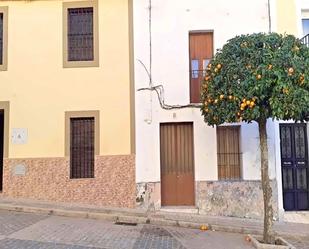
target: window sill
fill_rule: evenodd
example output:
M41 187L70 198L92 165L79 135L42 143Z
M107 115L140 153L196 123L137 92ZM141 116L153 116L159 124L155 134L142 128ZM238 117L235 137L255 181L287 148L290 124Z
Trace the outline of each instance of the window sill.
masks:
M69 61L64 61L63 64L63 68L80 68L95 67L99 67L99 61L73 61L75 62Z

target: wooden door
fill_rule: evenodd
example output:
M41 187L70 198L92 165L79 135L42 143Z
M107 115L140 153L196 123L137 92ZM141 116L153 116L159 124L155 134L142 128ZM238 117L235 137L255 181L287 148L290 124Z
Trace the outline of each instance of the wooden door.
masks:
M160 142L161 164L161 198L162 206L195 206L194 181L194 165L193 132L193 123L165 123L160 125Z
M190 37L189 41L190 45L190 99L191 103L200 103L200 91L201 83L206 72L206 69L209 63L213 56L213 32L203 32L201 33L190 33Z
M3 189L3 166L4 142L4 111L2 110L0 110L0 191L4 190Z
M309 178L308 155L307 129L305 124L281 124L280 127L281 149L282 180L283 188L284 209L288 211L309 210Z

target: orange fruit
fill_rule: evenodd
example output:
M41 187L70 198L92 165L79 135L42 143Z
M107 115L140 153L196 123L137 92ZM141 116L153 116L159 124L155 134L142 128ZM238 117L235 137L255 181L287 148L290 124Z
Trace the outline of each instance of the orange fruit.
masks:
M247 105L250 105L251 102L248 100L246 102Z
M290 74L293 74L294 72L294 70L291 66L288 70L289 75Z
M246 106L245 102L244 104L243 102L241 105L241 109L242 107L244 109Z
M207 229L209 228L205 225L201 225L200 228L200 230L205 231L209 230Z
M304 74L301 74L300 78L298 79L301 81L303 81L305 79Z
M245 97L242 101L242 102L246 102L246 101Z
M215 99L214 102L216 105L218 103L218 99Z
M219 71L218 68L215 68L214 72L217 73Z
M268 68L270 71L273 67L273 65L271 64L270 65L269 63Z
M247 47L247 42L243 42L243 44L242 42L240 46L243 48L243 47Z
M217 69L221 69L222 67L221 63L220 65L219 63L217 66Z
M259 73L256 77L257 80L260 80L262 77Z
M232 100L233 98L233 96L231 95L229 95L229 100Z
M252 108L256 105L255 104L252 100L250 103L250 107Z
M224 99L225 96L222 94L220 96L221 101L223 99Z

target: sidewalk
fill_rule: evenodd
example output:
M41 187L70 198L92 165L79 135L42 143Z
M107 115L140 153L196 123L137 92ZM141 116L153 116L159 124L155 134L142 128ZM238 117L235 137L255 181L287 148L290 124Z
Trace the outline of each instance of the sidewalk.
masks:
M80 205L72 204L56 203L18 199L13 199L0 197L0 210L13 211L31 213L47 214L59 216L84 218L101 219L116 222L147 224L151 224L161 226L171 226L191 228L200 228L201 225L207 225L212 230L223 232L228 232L248 234L262 234L263 228L262 221L258 220L227 217L218 217L195 214L181 213L172 213L163 211L151 212L147 212L143 210L135 209L104 208L88 205ZM290 223L282 222L275 222L274 229L278 235L288 237L292 236L303 237L309 237L309 224Z

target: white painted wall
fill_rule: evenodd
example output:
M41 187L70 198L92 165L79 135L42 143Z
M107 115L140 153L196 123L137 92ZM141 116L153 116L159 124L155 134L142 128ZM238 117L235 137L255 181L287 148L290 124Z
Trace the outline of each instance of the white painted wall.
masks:
M215 48L220 48L229 39L236 35L257 32L268 32L268 17L267 0L237 0L233 1L219 0L214 1L208 0L180 1L172 0L152 0L152 63L152 74L154 84L164 84L166 104L189 104L189 31L198 30L214 30L214 42ZM159 122L178 122L189 121L194 122L195 164L195 174L196 180L217 180L217 170L216 133L214 128L207 126L204 122L199 109L188 109L165 111L160 108L156 94L145 91L138 91L136 97L137 166L136 178L138 182L156 182L160 180ZM148 12L148 0L134 0L135 68L135 79L136 89L148 87L149 81L147 74L142 66L137 60L141 60L149 69L149 45ZM248 180L256 180L260 178L259 152L259 145L257 124L242 124L241 138L243 157L243 179ZM275 141L276 131L271 121L268 126L270 156L271 176L275 178Z

